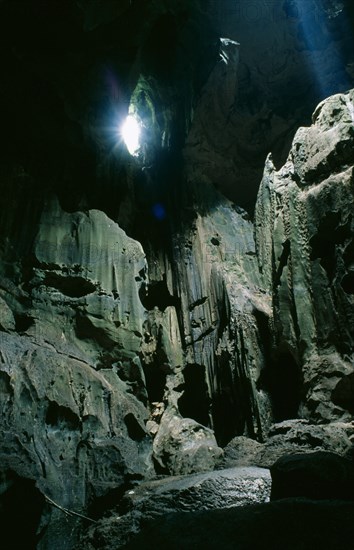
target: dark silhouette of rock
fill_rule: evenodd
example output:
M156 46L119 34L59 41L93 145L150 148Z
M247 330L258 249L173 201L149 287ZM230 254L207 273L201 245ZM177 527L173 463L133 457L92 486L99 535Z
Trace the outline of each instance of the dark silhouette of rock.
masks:
M334 453L321 451L305 454L286 455L282 457L270 468L272 479L272 483L271 500L292 497L305 497L311 499L319 499L350 500L354 501L354 463L346 458L340 456Z

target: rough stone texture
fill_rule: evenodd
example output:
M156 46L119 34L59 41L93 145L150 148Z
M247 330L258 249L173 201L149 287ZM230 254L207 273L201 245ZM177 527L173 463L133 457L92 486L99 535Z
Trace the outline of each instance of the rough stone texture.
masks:
M354 507L352 503L337 501L316 501L297 499L284 499L284 500L253 506L223 510L204 511L191 513L170 514L149 524L137 537L124 547L128 550L150 550L167 547L173 550L203 548L210 550L221 548L228 550L260 550L264 549L271 550L285 548L291 550L322 548L333 550L338 548L349 549L354 536L354 529L352 520ZM113 536L107 550L113 550L116 546Z
M42 214L34 246L34 254L37 261L30 281L31 295L38 320L28 333L40 340L42 334L49 340L57 342L59 350L75 354L75 348L81 348L86 357L91 357L97 368L103 368L120 359L133 359L141 348L142 330L142 321L144 317L144 309L139 298L139 289L146 276L146 265L145 256L140 244L127 236L123 230L102 212L93 210L88 212L65 213L55 200ZM102 353L103 347L107 354ZM118 372L121 365L117 365Z
M224 445L235 435L244 433L252 437L261 438L272 419L271 408L267 394L255 386L265 366L265 354L262 342L262 328L267 334L271 314L269 296L263 288L257 265L252 224L243 210L236 207L206 183L202 187L195 182L193 170L188 176L193 195L193 210L197 211L192 222L184 223L183 228L173 238L174 246L173 253L175 261L170 284L180 298L181 339L185 346L185 366L183 374L185 379L185 392L192 392L192 384L198 385L199 396L189 407L189 415L205 424L209 419L219 442ZM183 211L186 221L190 206ZM178 404L183 404L183 394Z
M212 6L201 0L170 0L106 2L16 2L0 1L1 59L4 77L0 92L4 143L0 152L0 289L1 507L16 495L19 502L27 489L37 503L34 516L41 516L39 550L70 550L78 530L87 525L44 502L43 494L71 510L98 517L118 500L128 485L160 472L173 473L212 469L221 458L221 448L236 436L252 438L233 441L227 450L233 460L272 464L281 453L322 448L345 453L352 442L353 386L353 282L352 209L353 93L328 99L315 111L313 127L298 131L287 165L277 174L269 158L256 212L256 246L253 225L246 212L222 196L213 186L229 190L231 183L244 203L254 192L255 177L266 151L274 147L277 159L283 156L295 127L324 91L308 94L303 59L315 61L325 89L336 80L341 91L345 86L345 71L334 51L345 42L345 64L353 57L349 34L340 24L347 13L338 0L326 0L323 12L318 0L305 0L312 25L302 30L293 0L279 0L274 9L282 24L249 26L240 49L232 40L219 40L207 16ZM118 131L129 110L134 111L142 126L142 144L137 156L131 159ZM247 32L262 50L260 61L249 63L254 51ZM304 416L312 423L278 424L269 430L272 423ZM266 83L271 67L287 85ZM232 8L251 6L255 3L235 0ZM321 12L324 18L312 34L314 20ZM256 3L269 13L272 3ZM245 449L252 447L252 457L244 458ZM39 523L33 519L31 541ZM244 60L247 42L250 58Z
M87 534L83 537L77 549L88 550L98 547L104 550L114 547L119 548L126 543L150 521L171 513L177 514L181 512L187 513L204 510L211 510L233 508L263 502L268 502L270 494L270 474L268 470L252 467L247 468L235 468L202 474L166 478L144 483L126 493L119 508L110 515L100 520L97 525L90 527Z
M308 453L316 451L330 451L342 456L346 456L352 447L354 432L354 427L353 422L347 423L335 422L321 425L317 424L314 425L305 420L289 420L274 425L269 429L267 440L259 451L255 463L260 466L270 468L281 456L299 453Z
M224 118L220 117L220 107L216 108L209 104L205 112L204 131L214 128L213 141L215 146L205 158L205 167L227 196L242 206L253 209L255 196L268 152L272 152L275 164L279 167L285 162L295 133L298 127L309 123L312 111L321 100L333 94L346 91L354 85L350 19L353 12L353 6L350 0L282 0L263 2L256 0L220 0L216 2L211 0L209 4L214 23L221 35L237 41L240 60L235 77L237 82L229 85L230 96L234 92L234 99L224 105L232 104ZM219 119L219 132L214 117Z
M18 142L18 158L9 157L1 168L1 192L8 207L1 215L0 263L3 420L5 471L11 467L19 477L36 479L38 488L60 505L82 513L95 501L100 502L135 479L152 476L152 452L160 470L172 473L212 469L222 452L218 446L240 432L261 438L272 417L269 398L255 383L265 365L257 317L270 317L269 298L261 291L251 223L246 214L205 183L189 167L184 176L176 165L191 121L197 95L215 61L217 43L198 7L188 6L188 17L175 6L169 15L158 1L153 8L146 7L138 18L136 7L116 13L111 5L102 21L94 26L90 9L70 27L84 51L94 51L108 25L112 56L120 50L114 18L127 40L129 53L122 66L110 68L106 80L116 95L107 98L107 114L122 120L127 110L126 97L134 98L134 107L151 122L153 137L133 164L121 142L113 146L99 115L99 100L106 92L98 69L74 41L71 61L58 56L52 70L41 57L39 73L33 50L24 51L17 33L13 39L19 48L7 52L15 84L24 64L29 67L28 86L43 80L54 87L49 96L62 109L55 124L50 114L52 106L26 88L33 118L34 137L23 137L27 153ZM77 520L68 520L65 533L58 537L62 512L47 505L42 521L41 549L70 548ZM4 12L11 24L27 25L23 7L5 5ZM169 224L154 221L149 211L156 201L164 202ZM164 41L158 33L166 28L173 48L164 60L158 56ZM131 25L136 16L139 20L133 39L121 21ZM48 28L55 34L63 23L49 17ZM16 439L25 431L29 440L17 448ZM22 429L20 419L26 402L30 408ZM169 54L177 64L170 80ZM28 4L28 18L37 14L34 4ZM179 40L194 52L187 58ZM68 89L69 80L75 89L73 96ZM76 471L73 482L70 475L62 473ZM196 35L200 36L200 47L196 48ZM123 226L136 238L128 238ZM180 90L181 74L186 85ZM160 191L169 181L169 191ZM43 145L52 142L51 152Z
M263 448L263 444L244 436L237 436L230 441L224 448L224 455L217 464L217 468L227 468L245 466L253 465L258 463L258 458L259 454Z
M228 468L238 466L256 465L265 468L270 468L281 456L302 453L312 453L318 451L330 451L342 456L350 456L354 437L354 427L353 422L349 423L334 422L327 424L310 424L307 420L294 419L271 425L264 443L260 443L254 440L241 436L233 438L224 449L224 454L217 464L217 468Z
M70 214L62 211L56 201L51 201L43 212L34 242L31 268L16 292L6 278L2 279L2 331L0 335L1 419L1 472L13 471L22 478L35 480L38 489L61 506L79 512L85 510L89 503L133 479L149 477L152 473L152 441L145 427L147 416L144 376L137 352L140 348L144 310L138 294L140 284L145 275L145 258L140 244L130 238L101 211ZM60 549L70 548L77 521L74 517L63 524L63 512L48 506L41 528L46 527L41 544ZM55 541L60 530L62 536Z
M341 396L350 394L351 385L354 324L352 288L353 190L352 184L354 131L353 127L354 91L334 96L319 105L313 116L313 125L309 128L301 128L297 133L287 162L279 172L275 171L271 158L268 159L257 202L255 226L258 257L260 268L272 292L274 323L273 367L269 382L274 388L274 377L284 377L286 393L279 402L279 415L296 414L296 407L301 415L316 422L344 421L352 419L348 398ZM287 399L294 402L292 411L286 403ZM291 382L286 386L286 375Z
M179 475L211 470L213 469L217 460L223 452L217 445L213 431L203 426L190 418L181 418L177 411L170 407L163 415L153 446L154 452L154 458L162 470L166 469L171 475Z
M329 452L316 452L309 454L299 454L291 456L283 456L271 467L272 485L271 499L277 499L292 497L306 497L312 499L354 500L354 464L352 461Z

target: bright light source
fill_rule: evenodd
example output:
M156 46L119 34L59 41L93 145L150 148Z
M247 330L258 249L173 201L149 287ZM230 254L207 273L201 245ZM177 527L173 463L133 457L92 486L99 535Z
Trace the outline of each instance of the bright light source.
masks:
M128 115L121 129L121 134L123 138L128 150L131 155L137 155L140 147L140 142L139 142L141 130L140 126L136 118L132 115Z

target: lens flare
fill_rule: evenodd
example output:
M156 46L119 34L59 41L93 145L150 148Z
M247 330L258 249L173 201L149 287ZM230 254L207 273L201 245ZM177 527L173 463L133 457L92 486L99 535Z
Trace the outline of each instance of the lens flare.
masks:
M160 221L164 220L166 217L166 211L164 206L160 203L155 203L152 208L152 212L155 218Z
M141 129L138 120L132 115L128 115L124 123L121 128L121 134L128 150L131 155L135 157L138 153L140 148L140 139Z

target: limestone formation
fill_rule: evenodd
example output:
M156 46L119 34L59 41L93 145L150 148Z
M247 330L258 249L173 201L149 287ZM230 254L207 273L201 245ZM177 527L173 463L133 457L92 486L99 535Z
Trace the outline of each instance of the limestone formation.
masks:
M283 414L293 414L285 402L290 399L300 415L313 421L328 422L334 419L344 421L352 419L348 398L340 397L349 391L353 368L352 361L354 328L352 287L353 191L352 173L354 160L353 153L354 138L353 125L354 94L352 90L346 94L333 96L319 105L313 116L313 126L298 130L287 162L280 171L276 172L270 157L268 159L256 206L255 229L259 267L272 294L275 345L273 376L285 377L290 381L284 402L278 401Z
M0 152L0 516L5 538L15 517L17 527L12 546L41 550L72 550L80 539L81 548L117 549L126 543L138 546L145 532L128 542L150 519L157 519L172 543L161 542L159 528L150 527L155 547L176 547L174 530L186 521L191 530L176 541L177 547L233 548L235 535L244 537L245 547L257 548L268 518L284 518L292 533L297 529L288 517L295 509L297 522L305 519L310 548L314 547L307 511L317 520L316 505L294 501L233 513L231 508L268 500L269 468L285 455L326 453L351 458L354 438L354 289L353 237L354 91L337 94L319 103L310 126L298 128L286 163L278 170L295 130L338 77L338 92L353 80L350 34L342 23L351 10L347 0L315 0L280 0L274 5L235 0L224 27L232 26L236 9L243 5L263 10L265 17L239 41L221 37L210 14L217 14L224 1L172 0L105 2L18 2L0 1L2 71L8 71L0 90L4 142ZM137 117L141 139L135 156L130 156L120 128L129 112ZM253 220L252 198L265 151L275 151L267 159ZM320 73L309 79L304 64L310 58ZM307 2L308 29L302 27L300 13ZM343 67L331 73L343 45ZM330 502L318 510L337 519ZM280 535L272 547L293 548ZM245 48L263 49L257 63ZM243 521L247 527L257 525L249 545ZM321 89L306 93L314 79ZM308 32L321 14L317 33ZM237 196L248 212L229 199ZM353 507L340 505L346 518ZM222 532L215 545L212 530ZM239 13L238 28L245 27ZM169 510L175 517L161 518ZM233 189L226 198L220 191Z
M187 518L191 512L212 510L238 508L262 502L268 502L270 497L270 474L268 470L254 467L228 469L201 474L164 478L141 484L137 487L128 491L124 496L119 510L115 510L108 516L100 520L97 524L90 527L83 536L76 550L90 550L95 547L95 541L99 540L101 550L109 550L114 544L116 548L124 547L149 521L156 520L169 514L177 514L182 511Z
M238 51L239 59L236 87L229 86L230 94L235 90L233 105L225 118L220 117L220 109L209 108L210 124L204 129L213 128L213 140L215 145L204 158L205 170L226 195L240 205L253 211L254 202L267 155L271 150L277 170L285 162L295 134L300 126L307 125L313 111L320 100L353 87L353 70L350 16L348 12L352 10L352 2L345 0L281 0L266 2L255 0L220 0L209 3L214 23L221 35L239 42ZM219 118L220 132L213 118ZM227 147L220 146L226 142Z
M217 467L222 468L255 465L265 468L271 468L278 459L286 455L302 454L322 451L326 452L330 451L344 457L349 456L352 451L354 432L354 423L333 422L326 424L312 424L306 419L293 419L274 424L269 428L265 442L261 443L243 436L238 436L232 439L224 449L224 454L218 462Z
M338 548L349 548L354 535L353 520L353 503L342 501L315 501L307 499L286 499L268 503L238 508L200 511L168 514L152 522L148 522L140 534L125 546L125 550L153 550L159 547L167 547L173 550L203 548L207 550L216 550L221 547L226 550L247 550L251 548L256 550L280 548L286 548L290 550L298 550L299 546L307 550L314 548L326 548L332 550ZM114 537L104 550L114 548ZM108 540L109 533L105 532Z
M138 353L141 344L144 310L139 298L139 287L145 278L146 264L142 248L104 214L99 211L64 213L56 201L49 201L42 215L33 247L34 255L30 277L22 283L26 290L15 293L5 278L2 282L2 331L0 335L1 357L1 467L3 472L13 472L25 479L35 479L37 488L60 506L78 512L85 510L89 503L130 480L148 477L152 474L152 441L144 426L147 419L145 381ZM47 505L48 510L43 521L45 532L42 543L58 549L70 548L75 519L68 520L62 529L63 515L60 509ZM63 538L54 543L55 533L61 529Z

